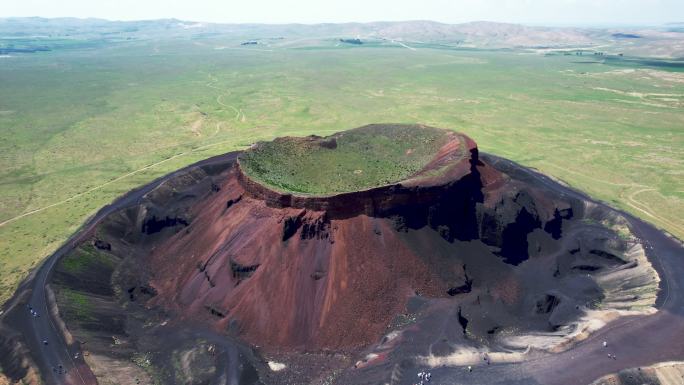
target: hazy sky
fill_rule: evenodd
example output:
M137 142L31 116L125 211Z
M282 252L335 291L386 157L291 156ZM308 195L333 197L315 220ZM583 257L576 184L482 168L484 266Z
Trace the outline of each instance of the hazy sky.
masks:
M550 25L565 24L655 24L684 21L684 0L298 0L69 0L0 0L0 16L89 17L124 20L171 18L199 21L223 22L302 23L425 19L453 23L480 20L501 21Z

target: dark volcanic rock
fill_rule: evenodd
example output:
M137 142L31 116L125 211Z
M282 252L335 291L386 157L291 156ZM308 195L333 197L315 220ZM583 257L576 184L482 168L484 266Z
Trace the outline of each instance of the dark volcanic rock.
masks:
M167 217L158 219L155 215L143 222L142 228L142 232L146 234L153 234L161 231L165 228L174 227L178 225L187 226L189 223L184 218L174 217Z
M355 351L381 340L389 327L404 327L439 308L447 319L444 335L475 341L497 341L511 330L535 332L561 329L580 317L580 307L601 301L603 291L586 275L621 267L619 252L626 248L614 243L608 234L585 222L583 201L553 194L503 166L495 168L481 158L474 141L456 134L436 154L426 167L404 181L365 190L328 196L300 195L276 191L251 179L240 167L239 162L217 174L184 176L137 207L126 208L103 223L99 232L112 249L96 249L131 263L127 269L100 278L108 285L115 277L127 302L153 308L235 335L268 351ZM334 148L334 142L318 137L309 140L326 148ZM446 341L438 348L446 354L453 349L454 341ZM54 276L59 280L70 272L64 270ZM95 283L89 283L89 291L99 290Z

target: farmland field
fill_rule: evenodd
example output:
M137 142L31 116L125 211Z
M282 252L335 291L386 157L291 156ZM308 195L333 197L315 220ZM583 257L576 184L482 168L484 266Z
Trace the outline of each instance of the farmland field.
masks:
M497 154L538 169L607 202L651 222L682 239L684 232L684 69L638 61L609 61L566 55L544 55L527 51L456 49L432 45L369 44L361 46L341 45L335 38L272 43L265 48L242 47L237 40L209 37L201 39L146 40L15 55L0 55L0 302L7 300L22 279L99 208L130 189L187 164L228 151L247 148L253 142L286 135L326 135L342 130L377 122L418 123L462 131L477 142L481 151Z

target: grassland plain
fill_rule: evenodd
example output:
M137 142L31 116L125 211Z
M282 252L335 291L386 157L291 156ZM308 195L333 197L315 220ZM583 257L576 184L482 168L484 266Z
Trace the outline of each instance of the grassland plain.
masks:
M0 58L0 301L5 302L22 278L98 209L129 189L197 160L283 135L322 135L375 122L419 123L462 131L476 140L481 150L498 154L538 169L684 238L684 73L634 64L611 65L573 56L546 56L513 51L456 50L417 45L411 49L392 43L353 47L342 45L335 39L274 43L264 48L242 48L237 40L208 39L135 42Z

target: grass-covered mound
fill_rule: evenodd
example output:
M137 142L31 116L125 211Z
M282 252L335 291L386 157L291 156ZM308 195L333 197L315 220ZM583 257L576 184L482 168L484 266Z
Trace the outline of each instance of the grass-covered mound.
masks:
M277 190L299 194L326 195L357 191L394 183L407 179L422 169L433 159L440 148L453 138L450 131L419 125L378 125L366 126L338 133L324 138L313 136L300 138L288 137L258 144L240 157L240 165L244 173L254 180Z

